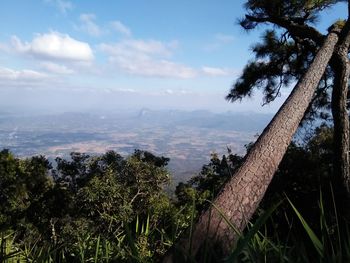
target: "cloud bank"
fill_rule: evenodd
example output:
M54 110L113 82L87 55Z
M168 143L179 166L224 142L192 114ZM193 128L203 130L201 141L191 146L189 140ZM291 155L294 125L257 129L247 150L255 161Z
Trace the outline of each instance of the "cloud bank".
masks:
M88 43L83 42L73 39L69 35L56 32L52 32L44 34L37 34L31 42L23 42L16 36L12 36L11 41L11 45L14 50L19 53L26 54L30 55L34 57L49 59L69 60L76 61L90 61L94 59L93 51Z

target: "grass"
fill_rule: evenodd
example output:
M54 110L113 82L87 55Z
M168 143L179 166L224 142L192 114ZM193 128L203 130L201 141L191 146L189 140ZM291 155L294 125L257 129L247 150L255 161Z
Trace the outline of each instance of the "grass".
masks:
M272 206L261 214L254 223L250 223L244 233L238 233L240 237L230 255L226 258L224 262L303 262L307 263L324 262L350 262L350 225L338 218L336 204L334 200L333 190L331 187L333 208L327 211L321 190L319 200L319 228L314 230L288 197ZM176 224L171 226L175 231L168 237L163 229L151 226L151 217L149 214L143 221L138 217L132 225L125 225L125 228L117 233L112 241L101 236L83 235L70 247L66 244L40 246L36 243L29 245L16 243L16 232L0 233L0 262L93 262L152 262L159 259L154 258L155 253L152 249L152 242L157 242L165 248L169 248L179 234L177 230L181 228ZM289 230L287 235L281 236L276 229L271 231L267 224L273 225L274 214L280 207L282 203L288 205L297 221L293 220L286 214ZM207 246L203 253L205 262L215 262L215 253ZM238 232L221 211L213 205L211 209L217 209L232 231ZM195 203L193 201L189 226L193 226L195 214ZM335 223L329 222L329 214L335 219ZM189 262L195 262L194 258L189 258ZM303 233L297 232L301 229ZM153 239L157 235L157 240Z

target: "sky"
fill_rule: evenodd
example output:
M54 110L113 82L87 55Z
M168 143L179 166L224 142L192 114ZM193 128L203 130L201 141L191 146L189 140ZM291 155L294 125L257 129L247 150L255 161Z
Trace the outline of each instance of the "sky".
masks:
M81 111L148 108L155 109L183 109L188 110L205 109L215 111L244 111L275 112L288 95L289 90L283 91L280 97L273 104L262 107L262 97L259 91L255 93L252 99L247 99L240 103L230 103L223 99L249 59L253 58L250 47L260 39L263 27L248 33L239 27L236 21L244 15L243 0L179 0L175 1L153 0L105 0L101 1L83 0L2 0L0 12L0 99L1 109L60 111ZM346 17L346 8L341 4L327 11L321 16L318 27L323 31L339 17Z

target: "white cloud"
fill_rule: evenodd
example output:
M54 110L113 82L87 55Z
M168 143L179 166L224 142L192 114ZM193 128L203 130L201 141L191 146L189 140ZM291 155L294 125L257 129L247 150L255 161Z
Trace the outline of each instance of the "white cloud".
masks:
M120 88L116 90L120 92L130 93L134 93L138 92L134 89L128 88Z
M8 52L9 50L8 44L7 46L5 43L0 43L0 50L3 51Z
M235 70L225 68L204 66L200 69L196 69L182 64L173 62L169 59L178 45L176 41L166 43L159 41L151 40L147 40L126 39L114 44L100 44L98 48L109 56L109 60L114 67L120 71L135 75L154 77L166 77L187 79L196 77L200 75L215 77L231 76L236 75Z
M28 81L38 81L44 79L48 77L46 74L31 70L26 69L22 70L15 70L3 67L0 67L0 80L15 81L21 81L19 80Z
M214 34L213 40L210 42L204 45L203 50L206 51L214 51L219 49L224 46L232 43L235 39L235 37L231 35L219 33L215 35Z
M111 62L123 71L131 74L144 76L155 77L163 77L186 78L192 78L196 76L197 72L193 69L189 67L180 64L165 60L159 60L153 59L149 57L127 57L112 57Z
M65 12L69 11L73 9L73 4L71 2L62 0L56 0L56 3L59 9L62 13L67 13Z
M52 62L44 62L40 63L41 67L47 71L51 73L58 74L71 74L75 72L73 70L69 68L64 65L57 64Z
M229 76L236 75L236 72L234 70L230 69L223 68L211 67L204 66L203 68L202 66L202 73L206 75L214 77L223 76Z
M89 35L97 37L101 35L102 33L102 31L99 26L95 23L96 17L94 14L81 14L79 18L80 22L80 25L75 27L77 28L76 29L83 31L89 34Z
M112 30L113 31L123 35L123 36L130 37L132 34L130 29L125 25L121 22L117 20L109 22L107 25L99 26L96 22L97 18L95 14L91 13L84 13L86 14L81 14L79 17L79 22L81 22L77 25L74 25L74 29L84 32L92 36L97 37L98 37L104 34L110 34Z
M160 41L152 40L145 40L127 39L122 41L115 44L101 44L100 47L102 50L110 54L119 56L120 55L126 54L151 55L155 55L168 57L172 54L174 47L173 42L165 43Z
M235 37L231 35L219 33L215 35L215 39L219 42L223 44L227 44L232 43L235 39Z
M168 89L164 92L167 94L171 94L169 95L174 94L174 91L172 89Z
M16 36L12 36L11 42L13 49L17 52L31 55L35 57L42 58L57 59L61 60L82 61L90 61L94 59L93 52L88 43L83 42L73 39L69 35L56 32L51 32L46 34L40 34L36 35L34 39L30 42L23 42Z
M136 40L133 39L129 40L124 40L115 44L101 44L98 48L109 55L109 61L120 70L127 73L137 75L155 77L193 78L198 73L193 69L184 65L170 61L164 58L170 57L174 48L174 42L164 43L159 41L151 40L146 41L142 40Z
M124 35L129 37L130 35L131 37L131 30L129 28L119 21L113 21L109 24L111 24L112 29Z
M54 5L61 13L66 14L68 10L69 11L73 9L73 5L72 2L64 0L45 0L45 2Z

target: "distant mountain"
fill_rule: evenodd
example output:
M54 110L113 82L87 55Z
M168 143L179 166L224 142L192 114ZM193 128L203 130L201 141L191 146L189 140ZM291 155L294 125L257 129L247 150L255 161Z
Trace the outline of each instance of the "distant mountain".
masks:
M145 122L150 122L159 124L168 125L191 127L214 129L227 130L254 132L259 132L266 126L273 116L272 114L248 113L236 113L232 112L218 113L203 110L193 111L182 111L176 110L162 111L158 111L146 109L142 109L138 114L138 121Z

